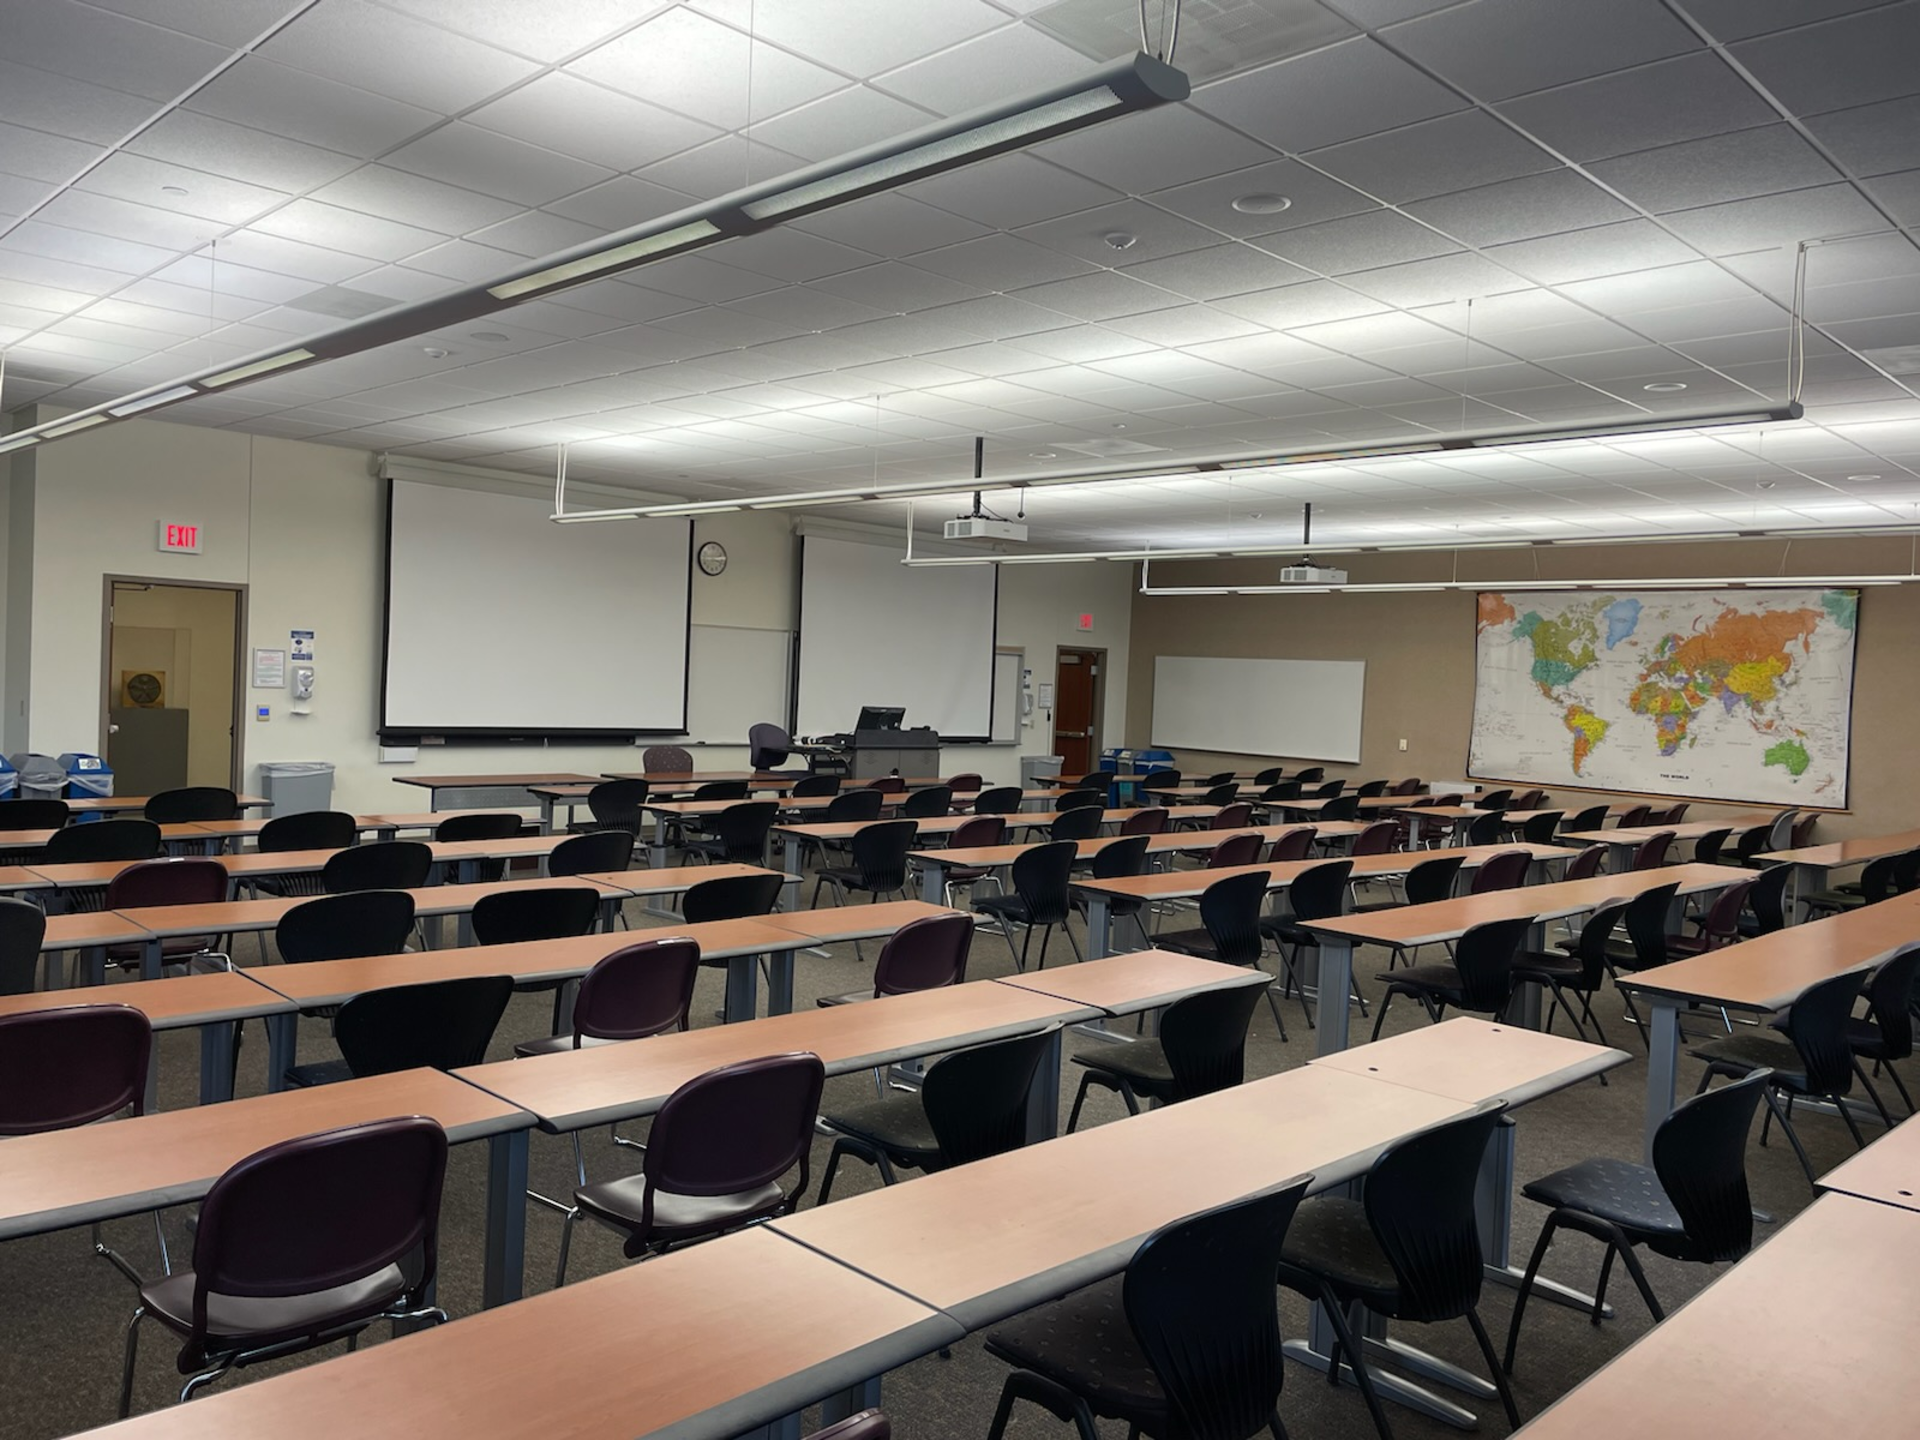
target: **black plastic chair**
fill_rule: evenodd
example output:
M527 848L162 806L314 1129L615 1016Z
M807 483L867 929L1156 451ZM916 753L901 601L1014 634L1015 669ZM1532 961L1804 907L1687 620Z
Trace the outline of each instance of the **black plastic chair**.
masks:
M1636 847L1629 869L1636 872L1657 869L1668 863L1668 854L1676 838L1673 831L1662 830L1651 834Z
M1621 816L1618 823L1621 829L1636 829L1646 827L1651 822L1652 807L1644 803L1630 806Z
M1071 870L1077 856L1077 846L1065 840L1035 846L1018 855L1010 868L1013 893L973 899L972 909L998 922L1019 970L1024 972L1035 928L1043 932L1037 968L1044 968L1047 948L1053 927L1061 926L1077 958L1081 958L1078 943L1066 921L1070 910L1068 889ZM1012 925L1019 924L1025 929L1021 945L1015 949Z
M1789 863L1780 863L1762 868L1747 896L1748 914L1738 922L1741 936L1751 938L1785 929L1786 924L1785 893L1795 868Z
M1623 920L1627 941L1610 940L1605 949L1605 963L1610 976L1618 986L1620 973L1654 968L1667 963L1667 919L1678 890L1678 884L1669 884L1643 891L1628 902ZM1640 1030L1643 1040L1647 1038L1645 1023L1630 993L1623 990L1621 996L1630 1021ZM1578 941L1563 941L1558 947L1570 954L1574 951Z
M572 833L587 833L598 830L620 830L637 837L642 824L642 807L649 797L650 787L648 780L607 780L593 786L585 797L591 820L572 822L568 828Z
M1068 1121L1067 1132L1075 1130L1089 1088L1096 1085L1119 1093L1130 1114L1138 1114L1140 1098L1172 1103L1239 1085L1244 1079L1245 1044L1252 1015L1267 987L1254 983L1203 991L1177 1000L1164 1011L1157 1036L1124 1045L1101 1046L1071 1058L1085 1068Z
M1302 784L1297 780L1274 782L1263 789L1259 798L1266 803L1302 799Z
M700 1240L791 1211L808 1185L810 1152L824 1079L821 1058L810 1053L788 1053L725 1065L688 1081L670 1095L652 1121L640 1175L580 1186L566 1215L556 1273L556 1287L564 1284L573 1225L584 1215L624 1235L628 1259ZM791 1191L782 1190L779 1180L797 1166L800 1173Z
M1103 809L1107 799L1105 789L1076 789L1063 792L1056 799L1053 807L1056 811L1065 812L1083 808Z
M829 775L809 775L794 782L789 793L792 798L814 798L839 795L842 785L842 777Z
M1022 790L1014 785L985 789L975 797L972 808L975 815L995 814L1010 815L1018 812L1023 802Z
M73 863L128 862L157 859L163 854L159 824L145 819L119 818L71 825L50 835L38 862L47 866ZM106 889L104 885L62 886L59 899L62 910L72 913L98 911L104 907Z
M1560 880L1567 881L1592 878L1600 873L1607 856L1607 845L1595 844L1584 847L1576 853L1561 873Z
M582 978L576 998L571 1031L516 1044L516 1057L586 1048L687 1029L694 987L701 959L698 943L684 937L635 942L604 957Z
M1284 775L1284 767L1278 766L1272 766L1258 771L1254 774L1252 783L1258 786L1264 787L1279 783Z
M958 913L929 915L907 923L887 939L876 962L872 990L820 997L816 1004L824 1006L858 1002L866 999L947 987L964 982L975 926L970 916Z
M901 818L925 818L942 817L951 813L954 795L951 787L942 785L927 787L910 792L894 812Z
M1914 1022L1915 978L1920 972L1920 945L1909 945L1881 964L1866 987L1871 1018L1848 1017L1847 1038L1855 1057L1856 1072L1889 1128L1895 1123L1860 1062L1874 1061L1875 1073L1889 1076L1911 1115L1916 1112L1914 1102L1899 1075L1895 1063L1909 1058L1914 1052Z
M558 939L589 933L598 917L602 893L590 885L566 886L541 886L529 885L510 887L481 897L472 908L471 921L475 941L482 946ZM553 982L538 982L541 989Z
M724 780L706 782L696 786L692 793L691 800L696 803L720 801L744 801L750 797L750 782L743 780Z
M1329 860L1299 872L1286 891L1288 914L1263 917L1259 924L1262 935L1273 940L1280 951L1285 993L1291 995L1298 981L1296 967L1301 949L1318 947L1318 938L1305 927L1306 922L1328 919L1347 913L1346 907L1350 902L1351 860ZM1302 986L1298 999L1310 1029L1316 1025Z
M1060 1028L1057 1024L1033 1033L964 1048L942 1056L927 1069L919 1091L886 1091L872 1101L858 1102L824 1111L820 1120L836 1136L825 1168L817 1204L827 1203L842 1156L854 1156L876 1166L884 1185L895 1184L897 1167L935 1171L1004 1153L1027 1144L1034 1080Z
M1474 807L1484 811L1503 811L1511 806L1514 793L1512 789L1497 789L1482 793L1473 800Z
M1358 785L1353 793L1360 798L1375 798L1384 796L1387 792L1390 782L1386 779L1373 779Z
M1592 1024L1601 1045L1609 1043L1591 1006L1591 997L1599 991L1606 978L1607 952L1613 933L1630 906L1626 900L1597 907L1582 926L1570 955L1539 951L1523 952L1513 967L1513 984L1535 983L1548 989L1554 997L1542 1027L1550 1032L1555 1011L1563 1007L1581 1040L1588 1038L1582 1021ZM1579 997L1581 1013L1576 1015L1568 993ZM1607 1077L1599 1076L1604 1086Z
M1883 856L1864 865L1856 892L1838 888L1813 892L1798 898L1814 918L1829 914L1841 913L1883 901L1896 893L1896 865L1901 856Z
M547 870L550 877L563 878L585 875L622 872L631 868L635 839L631 832L617 829L605 829L576 834L556 845L548 856Z
M1102 847L1091 858L1088 879L1109 880L1134 877L1147 872L1149 835L1139 834L1121 837ZM1151 947L1157 942L1149 935L1143 917L1146 907L1146 901L1111 894L1107 899L1110 923L1116 924L1123 919L1132 919L1140 934L1143 947ZM1073 911L1085 917L1089 905L1086 896L1078 890L1070 891L1069 903Z
M1708 1264L1741 1259L1751 1249L1753 1217L1745 1164L1746 1143L1768 1076L1760 1070L1733 1085L1683 1102L1660 1123L1652 1143L1652 1166L1606 1158L1586 1160L1524 1185L1522 1192L1529 1200L1551 1207L1516 1296L1503 1365L1512 1374L1522 1318L1543 1260L1558 1229L1571 1229L1601 1241L1605 1249L1591 1317L1596 1328L1604 1316L1607 1280L1614 1257L1620 1256L1656 1323L1666 1318L1634 1250L1640 1245L1674 1260Z
M69 823L71 812L67 801L58 799L17 799L0 801L0 833L25 830L60 830Z
M188 1378L180 1393L182 1402L234 1369L354 1337L377 1319L444 1322L447 1315L432 1304L447 1137L436 1121L413 1116L367 1122L281 1142L241 1160L215 1181L200 1208L191 1267L140 1287L140 1303L129 1326L119 1408L122 1418L130 1412L140 1321L150 1316L183 1338L177 1369Z
M1520 839L1528 844L1555 844L1564 811L1539 811L1530 816L1521 826Z
M1690 1049L1690 1054L1707 1062L1696 1093L1705 1092L1715 1076L1742 1078L1758 1070L1771 1071L1764 1087L1771 1117L1779 1120L1812 1186L1817 1184L1816 1172L1791 1122L1791 1100L1796 1097L1830 1100L1844 1121L1858 1149L1866 1144L1846 1101L1857 1070L1849 1035L1849 1020L1861 984L1858 974L1841 973L1806 989L1793 1004L1782 1025L1787 1038L1759 1033L1744 1033L1710 1041ZM1760 1143L1766 1143L1767 1126L1763 1124ZM1782 1108L1778 1096L1787 1096L1788 1105Z
M1380 973L1386 983L1371 1036L1377 1040L1392 999L1396 994L1409 995L1424 1006L1431 1021L1438 1022L1448 1007L1502 1019L1513 997L1515 961L1533 922L1528 916L1476 924L1460 936L1452 964L1420 965Z
M697 858L707 862L764 865L767 859L768 836L778 816L779 806L776 801L749 801L733 804L712 818L712 836L686 839L683 843L683 863Z
M1609 813L1609 805L1601 804L1588 807L1577 812L1566 823L1564 828L1570 831L1583 832L1604 829Z
M787 731L778 725L763 722L750 725L748 733L749 765L755 772L773 770L785 763L791 753L792 741Z
M1266 871L1255 871L1222 877L1208 885L1199 898L1200 927L1160 933L1152 938L1153 947L1256 969L1262 953L1261 915L1271 881ZM1265 991L1282 1042L1289 1039L1277 997L1269 985Z
M448 1071L481 1063L514 990L512 976L468 977L376 989L353 996L341 1005L334 1020L334 1038L341 1051L341 1060L292 1066L284 1075L288 1086L310 1087L424 1067Z
M1318 766L1312 766L1297 772L1293 779L1303 785L1323 781L1325 776L1324 767Z
M1691 863L1711 864L1720 862L1721 854L1733 833L1729 827L1710 831L1696 838L1691 855Z
M1322 781L1320 776L1316 775L1313 782L1306 783L1316 783L1316 787L1311 793L1315 798L1332 799L1341 797L1345 787L1345 780Z
M1277 1407L1283 1380L1282 1344L1273 1281L1285 1235L1312 1177L1301 1177L1266 1192L1181 1219L1156 1231L1141 1244L1124 1273L1000 1324L987 1336L986 1352L1017 1367L1004 1384L987 1440L1002 1440L1015 1402L1025 1399L1075 1423L1080 1440L1099 1440L1095 1415L1127 1422L1130 1435L1169 1440L1246 1440L1263 1432L1287 1440Z
M1374 1161L1359 1200L1326 1195L1303 1202L1284 1241L1279 1283L1321 1303L1338 1336L1331 1367L1336 1375L1343 1354L1348 1359L1382 1440L1392 1433L1372 1384L1363 1346L1355 1343L1352 1314L1359 1305L1384 1318L1427 1324L1465 1317L1487 1364L1511 1425L1521 1423L1511 1390L1477 1310L1485 1268L1476 1217L1476 1189L1485 1151L1505 1104L1497 1102L1393 1144Z
M917 824L911 819L868 823L851 837L851 865L825 867L817 872L813 903L817 906L822 884L832 888L836 904L845 904L851 892L869 892L875 901L894 895L905 898L909 875L907 858L917 839Z
M778 902L785 877L777 873L769 872L762 874L721 877L698 882L690 886L682 897L681 914L686 923L692 924L751 917L770 913ZM725 961L713 961L708 963L724 965Z
M225 787L195 786L161 791L148 798L142 812L145 818L159 824L231 820L239 817L237 793Z
M1097 805L1062 810L1048 826L1049 839L1055 841L1074 841L1096 838L1104 822L1104 809Z
M450 842L511 839L521 835L527 823L520 815L507 813L480 812L450 816L436 826L432 836L436 842ZM467 873L475 881L497 881L504 877L507 864L505 859L486 858L471 863L472 867Z
M426 887L432 874L434 863L431 847L420 841L387 841L359 845L340 851L328 859L321 872L322 885L326 893L336 895L369 890L410 890Z
M1497 844L1503 840L1507 826L1504 810L1487 810L1469 819L1455 822L1455 832L1466 846L1483 846Z
M1411 865L1401 883L1402 900L1356 904L1352 908L1355 913L1372 913L1405 905L1429 904L1452 898L1459 873L1463 869L1465 857L1457 852L1437 851ZM1389 952L1389 968L1404 958L1399 950Z
M261 853L286 853L311 850L344 850L355 845L358 838L358 827L354 815L337 811L313 811L272 818L262 826L256 842ZM323 893L322 872L297 872L263 877L252 882L253 889L265 894L283 896L308 896Z
M28 994L35 990L46 926L46 913L36 905L11 897L0 897L0 995Z

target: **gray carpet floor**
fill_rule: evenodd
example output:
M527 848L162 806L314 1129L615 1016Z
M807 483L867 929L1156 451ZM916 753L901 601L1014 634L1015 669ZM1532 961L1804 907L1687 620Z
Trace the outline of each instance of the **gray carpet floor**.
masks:
M84 1229L0 1244L0 1434L12 1440L49 1440L113 1420L125 1325L135 1303L132 1288L105 1261L92 1257ZM1639 1157L1645 1079L1644 1051L1615 994L1595 1002L1610 1039L1635 1056L1602 1086L1590 1081L1525 1107L1517 1116L1518 1177L1524 1180L1592 1155ZM1648 1330L1650 1322L1623 1273L1615 1273L1616 1318L1595 1329L1583 1313L1551 1304L1530 1304L1514 1380L1523 1419L1536 1414ZM886 1377L884 1403L903 1437L980 1437L990 1423L1005 1370L974 1336L946 1358L928 1357ZM443 1216L440 1300L456 1319L479 1308L485 1147L456 1148L448 1172ZM1330 1388L1319 1374L1290 1366L1280 1410L1292 1436L1368 1440L1374 1430L1355 1390ZM1748 1149L1755 1203L1777 1221L1757 1228L1760 1243L1811 1199L1810 1188L1791 1151L1776 1134L1773 1145ZM798 960L797 1004L870 984L873 945L862 964L848 945ZM1267 1009L1256 1011L1248 1052L1250 1078L1303 1065L1313 1041L1297 1006L1289 1004L1290 1043L1280 1043ZM146 1326L135 1394L135 1413L171 1404L180 1383L171 1336ZM162 1108L194 1104L198 1073L198 1037L189 1030L159 1039ZM1484 1367L1465 1324L1455 1323L1398 1330L1402 1337L1478 1373ZM535 994L515 998L495 1039L493 1057L509 1058L514 1042L547 1032L551 999ZM528 1292L551 1285L560 1217L535 1207L528 1218ZM576 1234L569 1279L578 1280L625 1265L616 1237L585 1224ZM1543 1273L1590 1290L1600 1257L1597 1243L1571 1235L1556 1244ZM566 1142L534 1133L531 1168L535 1189L564 1196L573 1181ZM1697 1293L1715 1271L1647 1257L1652 1284L1670 1309ZM1853 1150L1838 1118L1807 1113L1799 1126L1817 1167L1824 1170ZM109 1239L144 1269L158 1268L152 1225L142 1219L110 1224ZM1008 947L995 931L977 935L969 978L1012 974ZM241 1095L265 1089L264 1037L256 1024L247 1033L238 1069ZM588 1140L589 1174L599 1179L633 1170L634 1152L614 1150L602 1130ZM1544 1216L1538 1207L1516 1197L1513 1259L1524 1264ZM1512 1291L1489 1285L1481 1311L1499 1346L1511 1314ZM1069 1433L1046 1413L1023 1407L1010 1431L1022 1440ZM1394 1406L1392 1421L1401 1440L1452 1434L1436 1422ZM703 971L694 1023L715 1024L723 972ZM1116 1097L1096 1091L1081 1124L1120 1122L1125 1113ZM335 1054L321 1021L302 1024L302 1060ZM191 1252L186 1211L173 1210L165 1222L177 1263ZM836 1179L836 1199L879 1183L866 1167L852 1163ZM1378 995L1382 953L1361 952L1356 970L1368 995ZM1388 1016L1389 1034L1426 1023L1417 1007L1401 1001ZM1482 1435L1507 1432L1497 1401L1475 1402ZM867 1075L829 1079L828 1098L872 1093ZM251 1383L327 1352L247 1370L223 1385ZM1281 1317L1290 1336L1304 1332L1305 1306L1284 1296ZM241 965L261 963L250 936L236 945ZM1699 1063L1682 1059L1681 1086L1690 1094ZM815 1187L830 1145L822 1139L813 1155ZM1718 1028L1718 1016L1693 1021L1691 1031L1704 1036ZM1068 1065L1063 1100L1070 1104L1078 1068ZM1069 1035L1069 1050L1106 1043ZM1364 1041L1367 1024L1354 1014L1354 1039ZM383 1327L361 1343L388 1343ZM1053 960L1069 958L1056 936ZM635 927L653 924L634 909Z

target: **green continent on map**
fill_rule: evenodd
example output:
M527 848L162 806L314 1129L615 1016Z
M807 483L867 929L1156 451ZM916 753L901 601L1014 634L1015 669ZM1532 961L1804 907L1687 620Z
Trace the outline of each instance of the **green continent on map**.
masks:
M1527 611L1513 627L1514 638L1528 641L1534 656L1529 676L1547 698L1556 699L1554 692L1570 684L1580 673L1596 663L1596 646L1601 636L1595 619L1612 599L1608 598L1568 608L1559 618L1547 619L1535 611Z
M1798 777L1806 771L1811 762L1808 752L1800 741L1783 741L1767 747L1762 760L1765 766L1781 766L1787 769L1792 776Z
M1572 751L1572 767L1576 776L1582 773L1584 763L1594 749L1602 742L1611 724L1583 706L1572 704L1563 715L1563 724L1573 734Z
M1857 617L1858 591L1830 590L1822 594L1822 606L1831 620L1841 628L1851 631L1855 628Z
M1628 700L1631 710L1652 720L1661 756L1671 756L1685 743L1691 743L1690 726L1699 713L1716 700L1728 715L1744 710L1750 718L1763 712L1789 678L1796 644L1801 655L1809 653L1812 634L1823 619L1836 618L1823 601L1823 607L1757 613L1726 608L1708 624L1688 635L1669 633L1661 639ZM1790 758L1773 759L1771 750L1765 763L1793 766ZM1796 745L1801 770L1808 764L1804 750Z

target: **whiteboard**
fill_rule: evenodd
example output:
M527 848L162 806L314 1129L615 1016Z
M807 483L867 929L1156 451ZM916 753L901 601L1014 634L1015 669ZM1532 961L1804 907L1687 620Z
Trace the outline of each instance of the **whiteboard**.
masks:
M995 744L1012 744L1018 741L1020 734L1020 718L1021 674L1024 664L1024 650L1000 650L995 653L994 701L991 742Z
M1355 763L1360 759L1365 661L1340 661L1161 656L1155 666L1151 744L1156 747Z
M791 631L695 625L689 627L689 680L687 732L690 739L701 742L745 745L749 726L763 721L787 728Z

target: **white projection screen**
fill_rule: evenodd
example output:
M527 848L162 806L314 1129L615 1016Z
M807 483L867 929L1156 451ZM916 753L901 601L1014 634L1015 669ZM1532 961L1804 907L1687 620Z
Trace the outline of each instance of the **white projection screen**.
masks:
M392 479L389 494L386 627L382 693L382 734L589 737L683 732L686 722L691 521L676 519L561 525L551 523L546 500Z
M986 740L991 735L997 598L997 566L910 567L902 565L900 547L806 534L802 551L797 734L812 735L851 730L863 705L903 705L907 728L931 727L945 740Z

